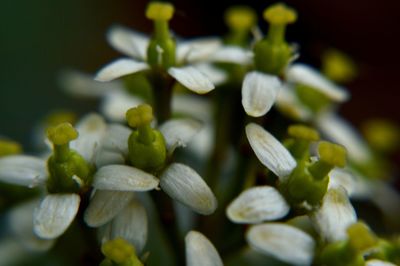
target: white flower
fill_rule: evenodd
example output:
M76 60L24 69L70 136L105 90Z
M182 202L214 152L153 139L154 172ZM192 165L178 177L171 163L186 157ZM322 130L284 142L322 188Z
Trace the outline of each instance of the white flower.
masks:
M126 205L130 200L129 195L134 196L129 192L142 191L157 190L158 186L171 197L195 211L201 214L208 215L215 211L217 204L216 198L210 189L200 176L192 169L184 164L176 163L170 164L158 177L132 166L124 165L125 159L128 154L128 138L131 133L130 129L120 125L111 125L108 129L101 148L96 160L99 167L100 167L94 176L93 186L96 190L96 193L89 205L85 213L85 220L88 225L95 227L101 226L112 220ZM178 119L165 122L160 128L161 133L165 136L168 154L171 154L176 147L185 146L190 139L196 134L199 128L199 124L194 121L186 119ZM102 196L97 196L100 192Z
M222 72L216 69L208 71L203 68L200 71L197 67L196 63L204 61L220 46L220 40L213 38L208 38L190 41L177 42L176 53L177 57L176 59L178 67L170 67L167 71L173 78L189 89L200 94L206 93L214 89L214 85L211 79L221 80ZM151 68L146 62L146 50L149 43L149 39L143 35L123 27L119 26L115 26L109 31L108 38L109 43L117 50L131 57L118 59L102 68L97 74L95 78L96 80L104 82L110 81L123 76L149 69Z
M34 232L40 237L46 239L52 239L56 238L65 232L77 214L80 202L80 195L73 193L53 193L45 196L33 213L33 218ZM8 183L34 187L45 184L49 174L47 169L45 160L33 156L19 155L13 155L0 158L0 180ZM71 148L78 152L88 163L94 163L94 155L98 147L105 130L105 124L102 118L95 114L91 114L83 118L76 128L79 133L80 137L70 143ZM78 181L79 177L74 176Z

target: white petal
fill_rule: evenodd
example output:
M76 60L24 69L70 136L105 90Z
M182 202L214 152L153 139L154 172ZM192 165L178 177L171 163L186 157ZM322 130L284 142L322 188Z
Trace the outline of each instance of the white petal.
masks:
M213 245L204 235L199 232L195 231L191 231L185 236L186 254L186 266L223 266L223 263L216 249Z
M23 155L13 155L0 158L0 180L3 182L30 187L34 187L44 183L47 177L46 165L45 161L36 157Z
M163 135L166 141L167 149L170 155L177 147L185 147L190 140L201 130L202 126L200 122L190 119L172 119L174 120L169 120L160 126L159 129Z
M312 114L310 110L301 103L299 101L292 88L288 87L287 84L283 84L281 87L277 96L275 105L277 106L280 111L288 115L294 119L303 121L307 121L312 118Z
M352 125L332 112L328 112L320 115L317 119L316 125L323 135L325 135L328 139L341 145L345 146L348 152L349 159L353 160L359 163L365 163L369 161L372 156L371 152L361 136Z
M129 202L133 197L134 194L132 192L118 191L100 190L96 190L95 194L90 201L89 205L85 211L84 215L84 219L87 224L92 227L98 227L103 225L112 220Z
M104 150L100 150L96 157L95 162L96 167L99 168L100 168L107 165L113 165L117 164L122 165L125 163L125 159L123 155L121 153L110 151Z
M146 63L142 62L140 62L130 59L125 58L121 58L114 61L103 67L96 75L95 80L103 82L107 82L126 75L131 74L148 69L149 67Z
M107 228L102 230L104 234L101 237L101 241L102 243L116 238L121 237L130 242L134 246L137 253L140 254L145 246L147 240L148 224L147 216L145 208L136 200L131 200L131 202L121 211L119 213L110 223L105 226L109 228Z
M215 62L230 63L242 65L248 65L252 63L253 61L253 54L251 51L235 46L224 46L219 49L214 53L210 59L211 61Z
M87 115L83 118L80 121L76 126L79 135L77 139L71 142L71 148L77 151L85 160L89 162L93 162L95 154L99 147L102 139L105 134L106 128L106 124L103 118L97 114L94 113Z
M317 90L325 95L334 101L341 102L346 101L350 97L348 92L343 88L336 85L332 82L327 79L316 70L307 65L301 64L294 64L287 68L286 77L289 82L297 83L309 86Z
M370 184L362 177L353 171L346 169L335 168L330 171L329 176L329 180L328 189L332 188L336 188L343 187L351 198L364 199L371 197L372 190Z
M378 206L383 213L387 222L392 226L398 228L400 225L399 212L400 214L400 193L392 186L386 182L382 180L376 180L371 182L370 186L372 191L371 196L371 201L377 206Z
M105 135L104 139L102 143L102 148L104 148L109 151L120 153L127 157L128 153L128 139L130 135L132 132L132 130L125 126L118 124L111 124L108 128Z
M40 238L34 233L33 228L33 215L35 207L40 203L40 199L35 199L23 203L16 206L11 209L8 215L8 223L10 227L10 231L20 240L22 245L26 248L31 251L47 251L52 247L55 242L54 240L44 239Z
M79 209L80 199L79 195L75 194L48 194L42 201L39 206L34 212L34 231L39 237L47 239L52 239L62 235L72 222L76 215Z
M347 231L348 226L349 226L357 221L356 213L348 198L346 192L342 187L337 189L330 189L325 195L323 199L322 204L319 209L315 211L311 218L316 228L324 239L329 242L332 242L347 239Z
M214 212L217 207L217 201L214 195L210 189L200 176L191 168L183 164L173 163L162 173L160 183L162 190L166 192L169 196L194 210L199 213L204 215L208 215Z
M287 149L277 140L270 133L265 130L260 126L254 123L251 123L246 126L246 134L250 144L257 157L263 165L264 165L276 175L281 178L287 177L293 170L296 166L296 162Z
M168 69L168 73L173 77L180 83L186 87L190 90L199 94L207 93L214 89L215 87L207 76L195 68L191 66L187 66L185 67L173 67Z
M196 136L188 145L187 149L189 150L199 157L205 160L210 154L212 150L214 142L214 128L209 124L207 124L203 126L203 127Z
M242 104L247 114L254 117L259 117L264 115L270 110L272 106L275 102L277 95L282 84L276 76L261 73L261 72L254 71L247 74L244 79L242 89Z
M246 236L248 243L257 250L268 255L271 255L285 262L297 265L311 265L313 259L315 243L313 239L306 233L294 227L285 224L271 223L266 224L256 225L251 227Z
M151 190L157 187L160 181L154 176L139 169L133 167L122 165L108 165L101 168L95 173L94 177L93 186L98 189L107 190L130 191L146 191Z
M177 60L179 64L186 63L190 63L207 60L221 45L221 39L210 37L205 38L201 38L182 42L178 43L177 48Z
M376 259L372 259L367 261L366 262L365 266L397 266L394 264L389 262Z
M93 76L78 72L79 71L65 71L60 75L59 82L60 86L68 93L76 96L83 97L98 97L102 96L108 92L112 91L123 90L123 86L120 81L113 81L106 84L98 81L95 81Z
M199 119L204 122L207 121L211 121L211 105L209 99L205 98L205 97L193 94L185 93L174 94L172 101L172 106L173 112L193 117Z
M236 223L257 223L279 219L283 217L288 213L290 208L283 197L281 195L274 187L266 186L260 186L248 189L240 194L228 207L226 211L229 219Z
M123 90L114 90L106 94L102 102L100 107L101 113L105 115L109 120L117 122L125 122L126 111L131 108L143 103L143 100L130 94Z
M211 82L215 85L219 85L224 83L228 78L228 76L226 72L208 63L200 63L202 64L197 64L193 66L205 75L208 77Z
M148 37L141 33L136 32L132 30L122 26L114 26L110 28L107 34L107 39L111 46L118 51L125 54L137 59L145 60L146 56L146 53L149 41Z

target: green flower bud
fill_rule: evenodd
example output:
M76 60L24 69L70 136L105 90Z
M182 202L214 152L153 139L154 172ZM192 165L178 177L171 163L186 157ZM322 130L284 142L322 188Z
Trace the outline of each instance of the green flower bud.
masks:
M166 144L163 135L157 130L151 128L150 124L153 119L152 109L150 105L140 105L140 106L127 110L126 117L129 125L138 129L133 131L128 140L129 160L132 165L143 170L153 171L162 168L166 160Z
M293 50L286 42L284 38L285 34L286 25L295 22L297 18L297 14L293 9L289 8L283 4L279 3L266 9L263 15L265 20L267 20L270 24L267 37L255 44L254 49L254 58L256 69L263 72L276 75L280 75L293 56Z
M161 67L165 69L175 65L176 53L176 45L175 41L171 36L169 30L168 21L172 18L174 11L174 7L169 3L155 2L151 2L148 7L146 13L146 17L154 21L155 32L153 36L150 41L147 52L148 62L151 66L156 67Z

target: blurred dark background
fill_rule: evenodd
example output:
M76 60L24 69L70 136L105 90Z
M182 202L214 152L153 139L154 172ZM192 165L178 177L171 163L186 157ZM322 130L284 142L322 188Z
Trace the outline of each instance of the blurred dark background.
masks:
M119 55L106 44L105 33L108 27L114 23L123 24L144 32L151 32L152 23L144 18L144 11L148 1L124 0L113 1L101 0L71 0L65 1L43 0L30 1L24 0L2 0L0 11L0 134L24 143L27 150L31 149L29 136L33 127L37 121L53 109L76 109L81 113L94 110L95 102L78 102L72 98L63 94L56 82L58 72L66 67L93 73L106 63ZM288 40L301 44L300 50L301 54L300 60L319 67L321 52L328 48L334 47L350 55L359 64L359 76L347 86L352 94L352 100L341 107L341 112L358 126L365 119L384 116L400 123L399 93L400 59L400 14L400 0L341 0L331 1L309 0L282 1L298 10L300 20L288 29ZM244 4L254 7L260 16L265 7L277 1L241 1L179 0L174 2L177 11L171 26L177 34L186 37L201 35L223 34L226 30L222 14L227 7L234 4ZM267 31L266 23L260 21L262 30Z

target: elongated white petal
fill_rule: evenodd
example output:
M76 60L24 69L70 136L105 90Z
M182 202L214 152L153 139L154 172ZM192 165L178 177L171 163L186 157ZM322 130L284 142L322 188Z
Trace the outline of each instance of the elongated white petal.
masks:
M203 73L195 68L191 66L184 67L173 67L168 69L168 73L173 77L180 83L186 87L190 90L199 94L207 93L214 89L215 87L207 76Z
M332 188L336 188L343 187L351 198L365 199L371 197L372 191L371 184L367 180L356 173L347 169L334 168L329 174L329 180L328 189Z
M261 72L254 71L247 74L244 79L242 87L242 104L247 114L254 117L259 117L265 115L271 108L275 101L281 86L281 83L277 77L275 76L261 73Z
M241 193L227 208L227 215L230 220L237 223L259 223L265 221L270 221L284 217L289 211L290 207L289 206L281 195L274 187L266 186L260 186L258 187L251 188Z
M365 163L371 159L372 155L370 150L359 133L349 123L332 112L328 112L320 115L317 119L316 125L323 135L330 140L339 144L345 146L348 152L349 159L359 163Z
M100 150L96 157L95 162L96 167L99 168L104 167L102 166L117 164L122 165L125 163L125 159L121 153L114 152L105 150Z
M179 64L186 63L190 63L202 61L206 61L221 45L221 38L208 37L204 38L195 39L187 41L179 42L177 46L177 60Z
M367 261L366 262L365 266L397 266L394 264L389 262L376 259L372 259Z
M223 263L216 249L213 245L204 235L199 232L195 231L191 231L185 236L186 254L186 266L223 266Z
M114 90L107 93L103 99L100 107L101 113L105 115L109 120L116 122L125 122L125 115L127 110L138 105L143 103L143 100L130 94L123 90Z
M285 262L297 265L311 265L313 259L315 243L313 239L307 234L299 229L285 224L273 223L257 225L251 227L246 236L247 242L254 248L259 251L268 255L271 255Z
M42 200L38 208L34 212L34 231L39 237L47 239L52 239L62 235L72 222L76 215L78 211L80 202L80 197L76 194L49 194Z
M20 185L30 187L34 187L44 183L47 177L46 165L45 161L36 157L23 155L13 155L0 158L0 181L12 184Z
M283 84L281 87L277 96L275 105L277 106L280 111L294 119L302 121L308 121L312 118L312 114L310 110L301 103L299 101L292 88L288 87L287 84Z
M114 61L103 67L96 75L95 80L103 82L107 82L126 75L131 74L148 69L149 67L146 63L137 61L130 59L126 58L122 58Z
M129 202L133 197L133 193L131 192L122 191L100 190L96 190L95 194L90 201L89 205L85 211L84 215L84 219L87 224L92 227L98 227L103 225L112 220Z
M169 196L194 210L199 213L204 215L208 215L214 212L217 207L217 201L214 195L210 189L200 176L192 169L185 165L177 163L173 163L165 170L161 176L160 185L163 191L165 191Z
M348 198L347 194L343 188L339 188L337 189L330 189L324 196L322 204L319 209L315 211L311 218L316 228L324 239L329 242L332 242L347 239L347 233L346 231L349 226L357 221L356 213Z
M111 91L123 90L123 86L120 81L113 81L106 84L98 81L95 81L93 76L76 71L65 71L60 74L59 80L59 84L66 92L79 97L98 97L102 96Z
M111 27L107 34L107 39L109 43L112 47L118 51L134 58L139 58L137 59L145 60L146 56L146 53L149 41L149 38L143 34L132 30L122 26L118 25Z
M202 64L197 64L193 66L197 69L206 76L207 76L212 83L212 84L217 85L223 84L228 78L228 76L226 72L208 63L200 63Z
M154 176L139 169L133 167L122 165L108 165L101 168L95 173L94 177L93 186L98 189L105 190L132 191L146 191L151 190L157 187L160 181Z
M244 65L248 65L252 63L253 58L253 54L251 51L235 46L224 46L219 49L214 53L210 59L211 61L215 62L230 63Z
M109 151L116 152L120 153L124 155L128 155L128 139L130 135L132 132L132 130L125 126L118 124L111 124L107 129L104 139L102 143L102 147Z
M174 119L166 122L159 127L159 129L163 135L166 141L167 150L170 154L178 147L185 147L190 140L201 130L202 125L198 121L190 119Z
M270 133L265 130L260 126L254 123L251 123L246 126L246 134L250 144L257 157L263 165L264 165L276 175L281 178L287 177L293 170L296 166L296 162L287 149L277 140Z
M341 102L348 100L350 96L348 92L343 88L336 85L332 82L327 79L316 70L309 66L302 64L294 64L287 68L286 77L289 82L303 84L309 86L317 90L325 95L334 101Z
M104 234L100 237L102 243L116 238L121 237L130 242L134 246L137 253L140 254L145 246L147 240L148 226L148 221L146 212L145 208L141 205L139 201L135 200L131 200L131 202L126 205L110 223L105 226L108 228L103 228L102 233Z
M106 131L106 124L103 118L97 114L93 113L86 116L75 126L79 134L78 138L70 143L71 148L77 151L86 161L90 162L94 162L94 157L97 150L99 149L101 141Z
M199 119L204 122L211 121L211 112L208 110L211 110L211 105L209 99L205 98L205 97L194 94L184 93L174 94L172 101L172 108L174 113L182 114L183 115L190 116L194 118Z
M23 203L16 206L11 209L7 216L10 229L12 233L21 243L24 247L31 251L44 251L48 250L52 247L55 242L53 239L43 239L34 234L33 227L33 215L35 207L40 203L40 199L37 198Z

